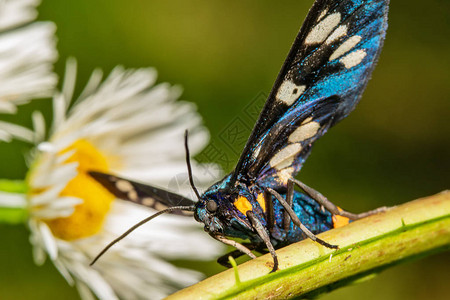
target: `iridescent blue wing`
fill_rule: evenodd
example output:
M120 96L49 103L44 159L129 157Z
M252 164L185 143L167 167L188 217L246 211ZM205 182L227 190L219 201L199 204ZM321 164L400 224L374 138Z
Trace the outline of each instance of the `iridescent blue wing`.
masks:
M111 193L118 198L149 207L159 211L163 210L169 207L178 206L194 206L195 202L182 196L165 190L112 175L99 172L90 171L89 175L97 181ZM183 215L192 215L192 213L187 211L176 210L169 213Z
M284 186L289 178L296 175L310 152L312 144L330 128L349 114L358 102L366 85L381 50L387 26L388 0L345 0L341 1L331 0L317 0L311 8L283 66L234 172L232 180L248 181L257 180L259 185L276 186Z

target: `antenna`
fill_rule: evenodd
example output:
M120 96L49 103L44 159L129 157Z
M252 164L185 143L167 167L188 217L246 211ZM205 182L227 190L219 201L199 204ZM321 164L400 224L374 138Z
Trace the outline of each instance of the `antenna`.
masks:
M199 201L201 200L201 197L194 183L192 174L192 170L190 161L190 157L188 143L188 130L186 130L185 133L184 138L185 136L185 144L186 160L188 171L189 181L191 186Z
M136 229L141 226L160 215L169 212L176 210L194 211L196 207L192 206L174 206L158 212L142 220L130 228L124 233L120 236L108 244L94 259L90 264L91 267L104 253L105 253L115 244L117 243L128 235Z

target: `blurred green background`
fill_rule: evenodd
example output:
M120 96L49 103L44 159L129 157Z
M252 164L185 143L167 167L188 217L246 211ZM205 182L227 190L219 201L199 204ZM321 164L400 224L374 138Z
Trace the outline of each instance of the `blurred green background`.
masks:
M107 73L118 64L128 67L155 66L159 72L159 80L182 85L184 89L183 99L196 103L212 136L212 144L220 149L229 161L221 163L228 172L237 160L239 150L228 148L221 135L237 115L250 127L256 118L245 114L248 105L268 93L295 36L312 2L308 0L262 1L173 0L159 1L130 0L125 2L116 0L78 1L43 0L38 19L54 21L57 25L59 60L54 68L62 77L66 57L75 56L79 62L78 91L82 88L94 68L100 67ZM359 212L384 205L394 205L449 189L450 107L450 0L398 0L391 3L388 34L380 60L361 102L351 116L333 129L317 143L299 178L350 211ZM42 267L36 267L32 261L27 230L22 226L0 225L0 299L54 299L59 298L78 299L76 291L69 287L50 263ZM389 269L370 281L333 292L321 299L448 299L450 292L450 253L444 253ZM23 178L26 169L22 156L28 149L25 144L17 142L0 147L3 162L0 178ZM23 124L28 124L31 111L39 108L50 114L50 102L43 99L19 109ZM214 262L205 266L208 275L221 270ZM251 130L244 126L244 135L248 136Z

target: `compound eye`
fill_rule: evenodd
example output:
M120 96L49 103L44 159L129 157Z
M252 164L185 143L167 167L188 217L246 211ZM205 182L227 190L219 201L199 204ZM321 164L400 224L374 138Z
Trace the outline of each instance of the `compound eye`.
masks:
M206 204L206 209L211 213L215 213L217 211L218 207L217 203L213 200L208 200Z

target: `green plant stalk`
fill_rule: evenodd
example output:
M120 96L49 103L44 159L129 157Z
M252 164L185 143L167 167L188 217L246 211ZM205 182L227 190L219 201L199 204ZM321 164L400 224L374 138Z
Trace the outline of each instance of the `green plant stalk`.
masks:
M28 211L26 207L3 207L2 208L0 204L0 224L20 224L25 222L28 218ZM16 180L0 179L0 192L3 192L15 194L27 194L28 187L25 181L20 180ZM1 198L0 203L1 205Z
M16 180L0 179L0 191L8 192L13 193L23 193L23 194L27 192L28 188L24 180Z
M450 192L446 191L439 194L417 200L392 208L385 212L356 221L344 227L331 230L319 235L324 241L341 246L339 250L331 250L309 240L304 240L278 250L277 253L280 264L278 272L269 274L273 264L271 256L265 255L237 266L241 283L235 284L235 270L231 269L206 279L197 284L182 290L166 298L171 300L180 299L279 299L312 296L363 279L367 279L373 274L393 265L450 249Z

